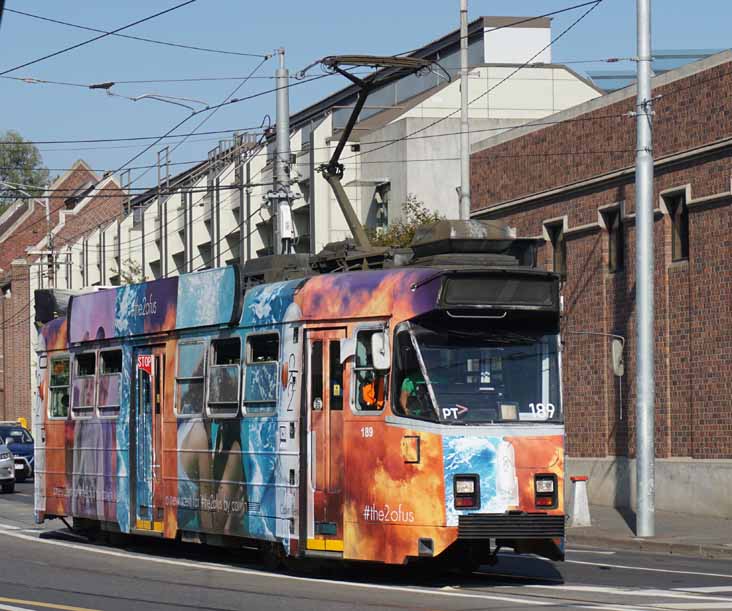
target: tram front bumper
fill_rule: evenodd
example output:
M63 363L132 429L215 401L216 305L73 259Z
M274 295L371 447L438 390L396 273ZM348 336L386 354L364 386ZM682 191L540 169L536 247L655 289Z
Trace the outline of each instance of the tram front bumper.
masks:
M519 553L534 553L553 560L564 560L565 515L557 515L522 513L489 514L473 513L458 516L458 541L480 545L492 541L495 547L508 547Z

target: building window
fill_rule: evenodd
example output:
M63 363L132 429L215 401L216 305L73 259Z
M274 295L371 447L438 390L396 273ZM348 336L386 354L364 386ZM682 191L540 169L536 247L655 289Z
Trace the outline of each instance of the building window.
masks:
M613 273L624 270L624 225L620 209L618 208L604 212L605 221L608 237L608 270Z
M681 193L667 199L666 201L672 223L672 261L688 260L689 256L689 228L688 209L685 194Z
M546 228L552 247L552 271L561 275L562 279L566 278L566 243L563 222L548 224Z

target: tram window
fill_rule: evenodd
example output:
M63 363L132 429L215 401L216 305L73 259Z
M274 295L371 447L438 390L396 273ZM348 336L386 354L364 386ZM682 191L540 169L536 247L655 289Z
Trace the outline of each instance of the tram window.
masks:
M175 408L177 416L193 416L202 414L204 399L204 375L206 344L202 341L179 343L178 348L177 369L175 395Z
M279 354L279 336L275 333L250 335L247 339L247 344L248 348L247 355L247 363L257 363L277 361Z
M311 409L316 410L323 410L323 342L319 340L312 343L310 360L311 378Z
M245 380L244 401L246 414L257 415L274 412L276 407L277 393L277 382L279 347L279 335L276 333L251 334L246 339L247 351L247 365L245 371Z
M437 420L436 413L434 409L412 340L408 331L399 331L395 338L394 361L394 398L392 410L397 414L409 417L434 421Z
M90 416L94 408L95 399L96 363L96 352L88 352L75 355L75 373L72 384L72 417L86 417Z
M68 357L51 359L50 377L49 418L54 419L66 419L68 415L70 370L70 363Z
M208 412L210 416L229 417L236 416L238 412L239 396L240 364L241 344L239 338L231 338L223 340L214 340L211 345L211 364L208 374Z
M383 409L386 397L386 384L387 372L375 370L371 350L372 335L384 332L380 329L361 330L357 334L354 374L356 382L356 409L368 411L379 411Z
M100 367L98 383L97 405L101 416L117 416L119 412L122 363L122 350L116 350L100 351Z
M76 355L76 374L78 377L87 376L94 376L96 364L96 354L92 352L90 353L84 353Z
M343 367L340 357L340 340L331 340L329 343L329 351L330 373L329 377L330 391L330 410L343 410Z

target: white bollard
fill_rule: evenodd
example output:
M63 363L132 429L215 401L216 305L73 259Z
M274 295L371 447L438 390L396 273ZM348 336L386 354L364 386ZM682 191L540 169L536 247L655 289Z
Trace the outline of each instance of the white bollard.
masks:
M573 491L572 508L569 523L569 527L587 527L591 526L591 522L588 497L587 492L587 486L588 476L571 476L571 480L573 484Z

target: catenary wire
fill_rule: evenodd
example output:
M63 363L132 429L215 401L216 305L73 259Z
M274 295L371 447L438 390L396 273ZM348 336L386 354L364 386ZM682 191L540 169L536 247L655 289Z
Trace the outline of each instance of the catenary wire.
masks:
M580 117L567 119L543 121L531 121L507 128L501 127L470 129L469 133L503 132L516 128L548 126L572 122L587 122L617 118L629 117L628 113L613 114L588 117ZM405 140L427 139L458 135L462 133L461 131L452 131L435 134L427 134L408 136ZM307 147L292 151L297 154L305 152L321 150L332 150L332 147ZM172 162L168 165L189 165L208 161L205 159ZM65 172L72 171L86 171L86 168L45 168L51 171ZM132 170L154 168L158 164L150 164L146 165L134 166L127 168ZM229 134L233 135L235 131L246 131L246 127L239 130L223 130L215 133ZM370 144L392 143L393 139L369 141ZM0 170L13 170L18 168L11 166L0 166ZM108 172L110 168L100 168L91 170L98 172ZM201 139L196 141L218 141L221 139ZM86 149L76 147L62 150L84 150ZM98 150L99 147L92 147L86 150Z
M256 74L257 71L268 61L269 57L264 57L253 69L224 99L221 104L213 107L210 113L204 116L202 120L196 125L191 132L173 146L172 150L168 151L168 156L174 152L183 144L184 144L190 135L194 135L206 122L212 118L225 103L233 99L237 92L248 82L250 77ZM132 182L138 181L151 171L149 168ZM133 160L140 156L138 154ZM261 130L262 125L259 126Z
M531 64L533 60L569 32L602 3L605 0L593 0L592 6L555 37L546 45L525 62L520 65L497 83L478 96L469 101L469 105L484 97L511 78L521 70ZM362 150L355 154L344 158L340 161L346 161L350 159L368 154L386 148L404 140L416 134L424 131L448 119L458 113L461 109L456 109L450 113L406 135L366 151ZM507 132L520 127L508 128ZM581 6L586 6L591 3L587 3Z
M295 83L289 83L283 87L277 87L241 98L233 98L219 104L195 111L179 122L156 140L134 156L111 174L117 174L133 161L148 151L166 136L170 134L192 117L209 110L217 109L230 104L237 103L261 96L285 88L289 88L300 85L331 76L331 72L299 81ZM25 226L26 229L33 225L37 224L44 219L40 219L34 223ZM63 205L51 211L55 212L61 209ZM85 235L86 231L78 235Z
M76 49L129 28L140 24L176 10L193 3L198 0L187 0L182 3L169 8L144 18L140 19L109 32L104 33L71 46L67 47L33 60L24 63L0 72L0 76L4 75L17 70L46 60Z
M59 20L46 17L14 9L5 8L7 12L61 25L78 29L100 33L107 35L113 35L119 37L161 45L191 50L229 55L252 57L263 58L268 54L234 51L217 49L158 40L149 38L118 33L118 31L109 32L109 31Z
M266 169L266 166L262 166L249 180L246 185L241 186L268 186L274 183L256 183L252 182ZM67 244L82 237L97 229L86 229L70 236L66 236L64 239ZM255 153L249 160L251 160L263 154L266 154L266 148L260 148L259 152ZM203 200L209 189L201 190L205 194L194 203L192 202L191 206L200 204ZM232 167L220 175L219 178L230 176L231 172L236 168ZM124 242L120 242L120 246L123 244L130 244L137 241L143 237L142 235L141 238L136 238L128 240ZM185 211L181 213L169 220L168 222L173 222L184 215ZM170 193L172 194L176 194L182 191L188 192L190 189L178 189ZM106 198L120 197L119 192L114 195L106 196L102 195L101 198L108 197ZM146 242L141 242L141 246L154 242L157 239L153 236L153 240ZM150 201L157 195L157 191L153 192L151 191ZM201 219L203 215L201 215L194 220ZM256 146L261 146L261 138L260 141Z

